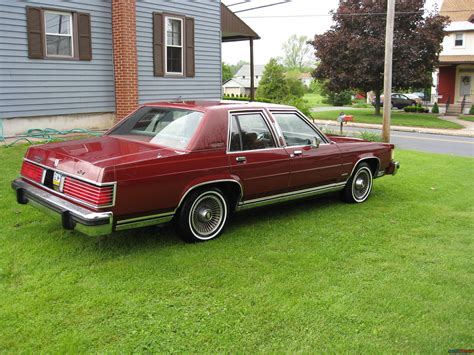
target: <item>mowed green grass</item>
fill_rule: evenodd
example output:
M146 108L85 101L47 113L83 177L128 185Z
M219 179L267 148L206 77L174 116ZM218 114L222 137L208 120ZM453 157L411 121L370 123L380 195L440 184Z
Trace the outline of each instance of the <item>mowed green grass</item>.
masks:
M428 114L406 113L402 111L392 111L391 116L391 125L403 126L424 127L429 128L452 129L460 129L464 127L459 124L439 119L436 114ZM356 123L382 124L383 120L382 115L374 115L374 109L363 109L353 110L342 107L340 110L317 112L312 112L311 116L315 119L326 120L336 120L340 113L343 112L347 115L353 115L355 124Z
M310 106L310 107L327 106L329 106L328 105L324 103L324 97L319 94L311 93L306 93L303 97L303 99L307 101Z
M474 115L460 115L459 118L460 119L467 121L474 122Z
M366 203L358 205L344 204L335 195L245 212L237 215L222 237L212 242L191 245L181 242L170 227L136 230L99 238L90 238L75 232L62 230L58 224L30 207L17 205L10 190L10 181L17 176L25 147L0 149L2 172L0 179L0 352L206 352L355 352L366 353L407 352L444 353L453 348L472 348L474 344L474 265L474 218L473 159L397 150L396 158L401 161L400 174L375 180L373 195Z

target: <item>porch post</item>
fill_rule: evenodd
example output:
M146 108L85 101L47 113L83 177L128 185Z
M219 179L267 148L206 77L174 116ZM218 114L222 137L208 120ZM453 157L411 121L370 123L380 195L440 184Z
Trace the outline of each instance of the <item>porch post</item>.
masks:
M249 38L250 50L250 97L250 101L254 101L255 95L254 76L254 62L253 43L253 38Z

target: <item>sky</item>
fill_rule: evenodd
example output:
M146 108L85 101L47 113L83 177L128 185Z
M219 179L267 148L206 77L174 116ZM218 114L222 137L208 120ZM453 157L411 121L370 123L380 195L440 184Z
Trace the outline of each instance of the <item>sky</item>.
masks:
M339 0L292 0L291 2L255 10L237 13L262 39L254 41L254 54L255 64L266 64L271 57L283 56L282 45L292 34L303 35L312 39L314 35L323 33L330 28L332 23L331 16L328 15L329 11L337 8ZM222 43L222 60L229 64L234 64L241 60L249 61L249 41L238 42ZM251 0L247 3L229 7L234 12L244 9L279 2L283 0ZM440 8L442 0L427 0L425 8L431 9L435 6ZM223 0L224 4L229 5L242 2L244 0ZM318 15L309 17L290 17L295 15Z

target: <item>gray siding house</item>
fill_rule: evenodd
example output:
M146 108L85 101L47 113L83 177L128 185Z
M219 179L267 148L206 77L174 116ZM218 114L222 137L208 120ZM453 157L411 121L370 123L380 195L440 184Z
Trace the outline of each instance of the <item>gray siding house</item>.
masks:
M139 104L152 101L198 99L221 99L221 41L258 39L257 35L218 0L125 0L119 1L67 0L29 0L25 1L1 1L0 6L0 119L6 136L23 133L30 128L51 128L60 129L83 128L107 128L137 108ZM227 19L222 22L221 13L224 9Z

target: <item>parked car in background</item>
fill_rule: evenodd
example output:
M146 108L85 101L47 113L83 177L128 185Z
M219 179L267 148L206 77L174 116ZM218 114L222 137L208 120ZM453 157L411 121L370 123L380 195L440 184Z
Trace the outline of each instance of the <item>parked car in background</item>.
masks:
M425 94L424 92L415 92L411 94L418 96L422 101L424 101L426 100Z
M409 98L404 94L394 93L392 93L391 98L391 107L394 108L401 109L407 106L410 106L415 105L418 103L414 100ZM385 95L381 95L381 106L383 106L384 96ZM376 106L375 105L375 98L372 102L372 105Z
M423 100L422 99L421 97L414 93L409 93L405 94L402 95L405 95L408 99L413 100L417 103L415 104L421 104Z
M153 103L144 105L119 123L101 137L31 146L26 153L19 178L11 182L19 204L31 204L56 214L65 229L77 229L91 236L172 221L176 223L179 233L185 241L195 242L213 239L220 234L231 214L236 211L338 190L345 201L355 203L365 202L373 188L373 179L398 172L399 163L393 160L394 145L364 141L360 139L325 135L294 107L272 104L227 102L205 102Z

